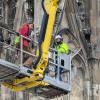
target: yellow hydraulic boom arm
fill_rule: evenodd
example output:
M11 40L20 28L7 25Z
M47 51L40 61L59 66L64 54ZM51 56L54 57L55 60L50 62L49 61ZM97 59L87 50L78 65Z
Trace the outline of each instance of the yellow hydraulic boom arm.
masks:
M39 81L43 78L44 74L45 71L48 63L48 57L49 49L51 41L53 30L54 24L55 22L57 9L59 4L59 0L42 0L42 5L44 12L44 14L41 27L39 42L39 56L36 62L34 68L35 66L35 71L33 68L33 73L30 77L26 77L19 79L15 79L12 84L7 84L9 83L4 82L4 85L8 87L9 88L10 88L15 91L19 91L24 90L28 88L35 87L39 85L46 85L45 82L43 82ZM23 84L24 82L24 86Z
M51 41L53 30L54 25L56 16L56 12L58 7L58 0L46 0L45 3L45 9L43 6L44 10L44 16L42 24L44 25L41 26L40 39L39 44L42 51L42 56L40 53L41 57L38 63L35 71L33 72L37 75L38 75L42 76L39 78L42 78L45 70L47 66L48 60L48 55Z

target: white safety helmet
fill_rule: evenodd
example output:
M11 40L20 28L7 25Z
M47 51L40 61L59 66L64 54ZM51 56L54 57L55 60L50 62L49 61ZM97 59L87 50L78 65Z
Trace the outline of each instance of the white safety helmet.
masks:
M55 39L61 39L63 38L59 35L55 36Z

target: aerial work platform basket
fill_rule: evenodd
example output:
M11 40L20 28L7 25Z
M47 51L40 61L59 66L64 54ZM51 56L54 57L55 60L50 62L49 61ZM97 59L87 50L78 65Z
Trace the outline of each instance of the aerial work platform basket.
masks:
M40 83L36 85L32 87L32 86L28 89L30 87L26 87L26 89L27 89L33 91L35 90L35 93L45 97L53 97L57 95L58 94L60 95L61 94L65 94L71 91L71 54L67 55L63 54L59 54L55 49L50 48L49 55L48 54L49 58L48 66L44 74L44 78L42 80L38 80L35 82L39 83L38 82ZM21 47L20 45L21 49L19 49L20 54L17 60L15 58L16 52L18 49L13 46L2 43L2 49L0 61L0 82L9 88L15 91L20 91L20 90L20 89L15 90L17 89L15 88L10 88L17 85L18 86L24 87L26 81L28 85L28 80L24 81L21 82L21 78L22 80L26 77L30 79L30 78L33 74L34 73L33 69L36 70L32 67L27 67L23 66L23 62L25 53L29 56L34 56L32 57L36 58L36 55L34 55L28 52L23 50L22 45ZM18 79L20 82L16 83ZM56 92L57 94L54 94L53 92ZM22 88L23 91L25 88ZM52 90L52 92L53 93L49 92ZM22 38L24 38L23 35ZM35 61L34 59L33 63ZM30 81L29 82L30 84Z

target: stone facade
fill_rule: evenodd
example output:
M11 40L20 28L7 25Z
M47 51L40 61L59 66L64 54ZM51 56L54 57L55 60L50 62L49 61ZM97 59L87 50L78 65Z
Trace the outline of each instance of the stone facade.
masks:
M91 36L91 41L93 46L96 46L96 48L92 48L92 56L90 59L90 61L86 60L88 59L87 56L86 51L83 45L84 45L83 42L80 37L80 29L78 29L77 22L75 18L76 17L75 8L75 2L73 2L74 0L66 0L66 6L65 11L63 17L61 28L66 27L66 28L70 28L74 34L77 38L79 42L79 44L70 44L70 46L71 48L80 47L82 48L82 52L80 53L87 65L85 66L82 61L76 58L75 58L74 62L76 66L72 70L72 92L67 95L59 97L57 97L54 99L52 100L99 100L100 98L100 83L99 72L100 66L99 62L100 54L100 43L99 39L100 37L99 33L100 27L99 23L100 19L99 17L100 13L99 9L100 7L100 0L88 0L91 1L86 3L90 3L90 7L91 6L88 12L90 15L91 31L92 31ZM0 100L47 100L43 98L42 98L37 95L38 96L33 96L35 95L26 91L17 93L13 92L12 91L7 89L3 86L0 87L1 91L0 96L1 96ZM17 0L16 7L16 11L15 16L13 22L12 21L10 25L13 25L13 30L14 28L17 32L21 24L27 21L27 16L25 15L24 8L24 0ZM42 17L43 13L41 9L41 7L40 0L34 0L34 26L35 30L36 28L41 26ZM7 24L8 23L10 22L8 20L10 15L7 13L10 8L7 6L7 2L10 0L4 0L5 7L4 20ZM83 0L75 0L77 1L81 1ZM9 2L14 1L12 0ZM17 26L16 24L17 22ZM65 38L64 40L66 40ZM68 42L67 40L66 42Z

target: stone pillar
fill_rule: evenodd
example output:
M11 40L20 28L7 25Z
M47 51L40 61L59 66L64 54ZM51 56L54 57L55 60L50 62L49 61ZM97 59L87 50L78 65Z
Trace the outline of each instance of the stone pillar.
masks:
M100 84L100 78L97 76L100 76L100 63L99 65L100 59L100 0L91 0L91 20L90 18L91 22L91 26L92 30L91 37L91 43L93 44L92 47L92 56L91 60L92 59L90 63L91 63L89 67L92 69L90 69L91 71L90 70L91 77L90 75L91 79L91 92L92 90L91 99L89 100L99 100L99 96L97 86L98 88L97 84Z
M84 87L84 100L99 100L100 96L100 89L99 91L100 85L98 84L91 84L91 81L86 81Z
M91 86L90 81L86 81L84 85L84 100L90 100L91 91L90 88Z
M22 0L18 0L16 6L16 13L14 23L14 28L17 32L18 31L21 24L23 11L23 5L24 1Z
M62 20L63 19L61 24L61 28L68 28L68 22L67 21L65 11L63 14Z
M4 16L2 21L7 24L8 24L8 9L7 0L5 0L4 5ZM8 35L6 30L2 32L4 32L3 36L4 34L4 37L7 37Z
M11 97L10 90L6 88L2 85L1 86L1 99L0 100L11 100Z
M35 30L36 28L41 26L42 18L43 13L42 10L41 4L40 0L34 0L34 26Z

